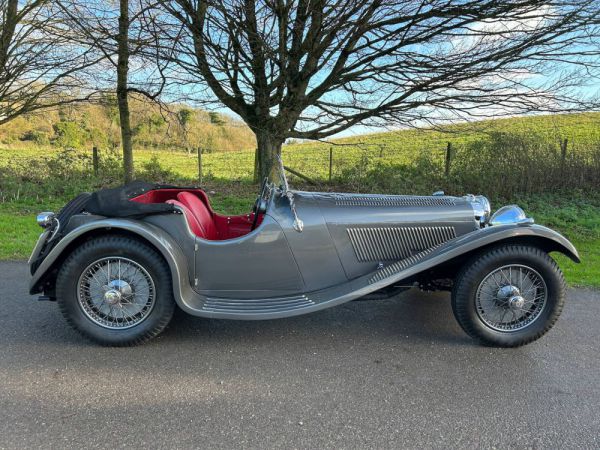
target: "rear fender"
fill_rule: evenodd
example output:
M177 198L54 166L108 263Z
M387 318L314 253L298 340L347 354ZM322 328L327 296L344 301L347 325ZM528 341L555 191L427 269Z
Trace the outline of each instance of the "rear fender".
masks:
M50 252L33 274L30 283L30 293L34 294L42 291L42 286L47 274L51 273L56 267L80 240L104 230L111 233L122 231L130 235L134 235L150 244L162 255L168 264L173 278L173 289L176 301L181 304L183 298L189 298L193 296L192 290L189 278L188 262L183 252L173 237L159 227L149 223L125 219L107 218L84 223L65 235L60 241Z

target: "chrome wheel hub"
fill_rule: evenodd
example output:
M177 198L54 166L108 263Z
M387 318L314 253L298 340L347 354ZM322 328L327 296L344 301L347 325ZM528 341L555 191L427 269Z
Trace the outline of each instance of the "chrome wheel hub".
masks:
M512 297L508 300L508 304L509 308L518 310L522 308L525 304L525 300L523 296L518 295Z
M511 332L520 330L530 325L541 315L547 300L547 289L545 281L537 271L527 266L514 264L501 267L491 272L481 281L476 294L476 307L478 315L485 325L497 331Z
M106 291L104 295L105 299L109 304L114 305L120 305L121 301L133 295L133 291L131 285L127 281L120 279L116 279L109 282L105 287Z
M147 271L140 265L134 261L123 257L108 257L96 261L88 266L81 274L78 284L78 303L85 315L93 322L103 327L111 329L126 329L137 325L147 318L154 306L155 300L155 288L153 280Z
M109 305L115 305L120 303L121 301L122 296L121 296L120 292L110 289L112 290L107 291L104 296L106 301Z
M524 307L526 300L521 294L519 288L510 284L501 287L496 294L496 299L498 300L498 304L502 306L508 307L512 309L519 309Z

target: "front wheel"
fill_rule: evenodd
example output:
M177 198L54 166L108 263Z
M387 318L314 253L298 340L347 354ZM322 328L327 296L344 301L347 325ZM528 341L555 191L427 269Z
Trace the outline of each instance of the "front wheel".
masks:
M545 252L535 247L516 245L504 245L492 249L469 261L457 278L452 293L452 308L457 321L466 333L486 345L504 347L514 347L527 344L541 337L552 328L562 311L565 295L565 283L562 273L552 258Z
M165 261L158 252L143 242L123 236L107 236L93 239L78 247L65 261L58 274L56 284L57 301L64 316L73 327L85 336L102 345L117 346L128 346L142 343L159 334L168 324L173 314L174 308L170 271Z

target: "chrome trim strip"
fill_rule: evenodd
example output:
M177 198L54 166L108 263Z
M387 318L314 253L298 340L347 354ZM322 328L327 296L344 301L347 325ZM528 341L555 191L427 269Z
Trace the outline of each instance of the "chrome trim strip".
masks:
M273 313L290 311L307 307L314 305L314 302L309 299L305 294L299 296L259 299L237 299L223 298L207 297L202 308L203 311L228 313L233 314L237 313L242 314L256 314Z

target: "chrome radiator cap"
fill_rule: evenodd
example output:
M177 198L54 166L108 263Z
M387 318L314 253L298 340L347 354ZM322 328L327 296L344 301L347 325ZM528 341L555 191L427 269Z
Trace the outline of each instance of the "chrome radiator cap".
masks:
M491 206L490 202L486 196L480 195L475 195L469 194L465 196L466 200L470 203L473 209L475 218L479 221L482 226L486 225L490 218L491 210Z

